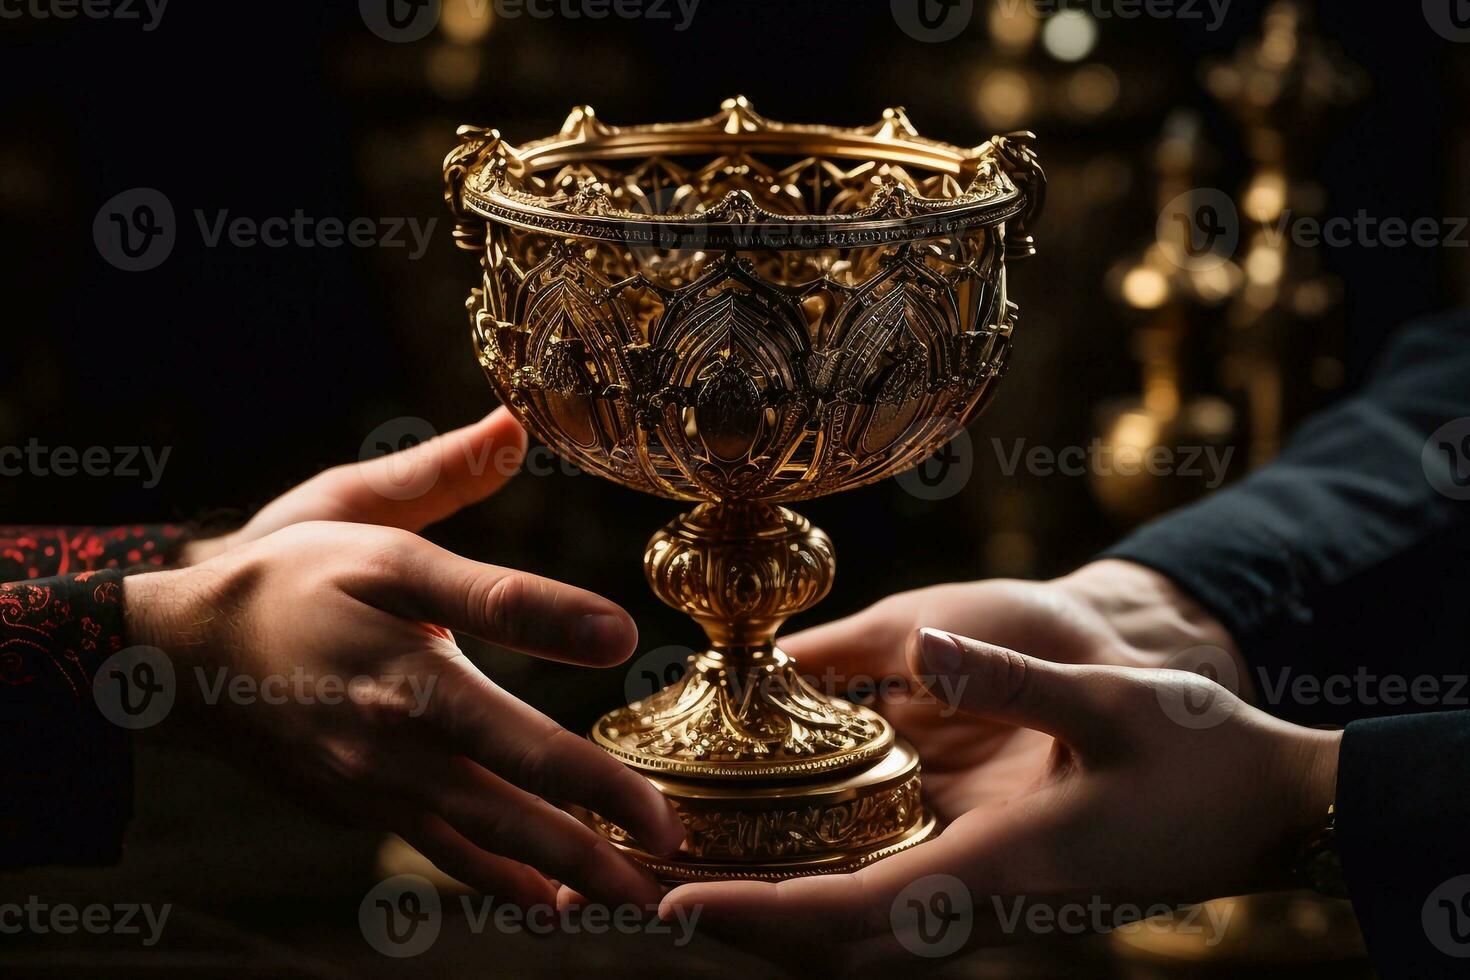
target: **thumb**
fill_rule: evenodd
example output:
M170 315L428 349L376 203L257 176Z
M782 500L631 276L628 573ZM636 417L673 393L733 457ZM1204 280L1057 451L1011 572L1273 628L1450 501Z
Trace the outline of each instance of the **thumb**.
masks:
M1009 649L925 627L913 634L908 656L910 670L930 693L964 712L1011 725L1038 730L1072 744L1104 734L1110 729L1100 690L1116 685L1115 670L1059 664L1029 657Z
M527 435L507 408L501 407L477 423L448 432L406 450L345 467L331 474L344 509L355 522L391 526L416 532L492 495L514 476L522 464L527 446Z

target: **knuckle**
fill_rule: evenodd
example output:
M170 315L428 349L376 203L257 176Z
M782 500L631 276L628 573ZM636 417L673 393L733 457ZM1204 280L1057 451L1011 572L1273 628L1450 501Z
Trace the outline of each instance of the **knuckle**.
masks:
M989 676L982 679L993 691L999 707L1007 707L1023 699L1031 680L1026 658L1016 652L999 647L998 655L985 659L988 666Z
M491 639L513 646L522 633L523 612L528 604L528 579L522 575L504 575L489 586L480 602L482 612Z
M542 736L532 740L516 766L516 783L527 791L544 798L551 784L551 777L552 768L549 764L552 754L552 745L562 736L566 734L564 729L557 728Z
M565 856L564 877L583 874L589 869L604 868L619 862L621 859L610 843L584 828L579 828L573 835L573 839Z
M511 839L512 827L507 811L500 806L482 809L476 820L477 831L483 845L487 850L506 856L514 856L507 852L514 851Z
M355 742L337 742L328 747L326 763L331 774L337 781L350 786L358 786L375 782L384 770L385 762L382 753L369 743Z

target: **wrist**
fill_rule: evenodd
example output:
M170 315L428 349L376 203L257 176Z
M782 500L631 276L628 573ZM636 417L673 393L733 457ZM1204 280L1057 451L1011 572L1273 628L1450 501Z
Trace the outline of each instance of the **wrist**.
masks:
M1288 831L1299 836L1321 826L1335 800L1342 731L1293 727L1286 753L1281 797L1289 807L1283 816Z
M1171 659L1187 650L1211 646L1224 651L1235 664L1243 687L1249 688L1245 661L1228 629L1169 578L1145 566L1118 559L1103 559L1088 563L1053 583L1102 617L1116 633L1121 646L1136 656L1136 666L1166 667Z
M230 550L234 545L235 534L223 534L215 537L188 542L179 552L179 564L184 567L190 567L198 565Z
M175 569L128 576L123 583L125 618L125 642L132 646L147 646L163 651L177 667L185 667L202 661L208 648L207 628L210 620L197 573L190 569Z

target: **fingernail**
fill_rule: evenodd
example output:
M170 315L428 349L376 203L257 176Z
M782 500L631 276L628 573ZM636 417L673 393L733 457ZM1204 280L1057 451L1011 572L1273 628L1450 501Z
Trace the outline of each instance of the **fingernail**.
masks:
M582 617L575 626L572 634L574 643L586 650L600 651L612 655L621 655L627 653L628 639L628 631L625 621L615 616L604 614L590 614Z
M942 631L925 627L920 630L921 637L920 648L921 656L928 670L937 675L951 675L958 672L962 663L962 657L958 642L953 636Z

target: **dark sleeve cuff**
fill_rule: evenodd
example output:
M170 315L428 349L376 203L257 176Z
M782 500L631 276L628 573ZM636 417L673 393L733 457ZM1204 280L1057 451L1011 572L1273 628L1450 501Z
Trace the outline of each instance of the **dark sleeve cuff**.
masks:
M1430 980L1470 975L1470 816L1470 783L1464 778L1470 753L1470 712L1459 711L1359 721L1347 726L1341 750L1337 796L1337 844L1349 890L1374 964L1383 980Z
M1305 571L1288 545L1258 521L1260 502L1250 494L1224 492L1188 509L1146 525L1098 557L1132 561L1165 575L1209 611L1242 647L1282 626L1308 624L1312 617Z
M1305 422L1279 459L1233 486L1141 528L1101 556L1134 561L1167 575L1219 618L1250 661L1259 663L1260 647L1282 630L1315 624L1345 593L1344 586L1415 555L1470 541L1470 505L1448 486L1460 477L1446 457L1425 451L1434 434L1453 420L1470 415L1470 314L1458 313L1405 326L1387 352L1382 367L1362 391Z
M123 831L132 811L132 765L128 733L106 719L93 697L93 681L101 665L124 646L123 574L116 570L0 585L0 738L5 757L0 766L0 868L43 864L90 864L114 862L120 857Z

